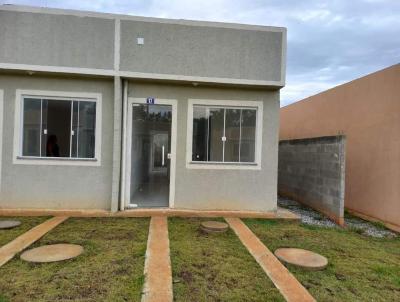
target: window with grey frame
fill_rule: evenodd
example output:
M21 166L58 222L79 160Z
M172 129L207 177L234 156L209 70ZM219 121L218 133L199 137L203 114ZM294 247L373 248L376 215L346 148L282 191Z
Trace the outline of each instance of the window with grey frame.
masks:
M95 158L95 138L96 116L96 102L91 100L80 100L58 99L31 97L23 97L23 120L22 143L22 151L20 155L30 157L40 157L73 158L90 159Z
M257 120L257 108L251 107L230 107L195 105L193 107L193 123L192 146L192 162L238 163L255 163L256 130Z

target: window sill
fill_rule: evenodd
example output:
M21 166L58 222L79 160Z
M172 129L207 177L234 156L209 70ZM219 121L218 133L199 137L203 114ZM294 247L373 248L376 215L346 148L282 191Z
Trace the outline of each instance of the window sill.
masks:
M14 164L40 165L59 165L82 166L100 166L100 161L96 158L77 158L55 157L45 157L25 156L17 156L14 161Z
M222 169L231 170L261 170L261 166L260 164L255 162L249 163L245 162L241 163L237 162L208 162L192 161L187 163L186 167L189 169L219 169L224 170Z

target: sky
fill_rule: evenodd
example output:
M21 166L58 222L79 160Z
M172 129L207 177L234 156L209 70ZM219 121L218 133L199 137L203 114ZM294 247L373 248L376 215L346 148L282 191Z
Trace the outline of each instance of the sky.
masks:
M281 106L284 106L333 87L400 62L400 0L236 0L158 0L144 0L140 1L130 0L52 0L0 0L0 5L4 3L59 8L63 8L156 17L240 23L261 25L282 26L287 28L288 32L287 66L286 85L281 91Z

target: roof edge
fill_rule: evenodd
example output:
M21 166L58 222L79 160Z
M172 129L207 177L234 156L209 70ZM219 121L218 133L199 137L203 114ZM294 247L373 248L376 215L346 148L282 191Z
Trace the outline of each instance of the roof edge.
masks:
M179 19L175 19L152 17L139 16L115 13L107 13L88 11L67 9L53 8L8 4L0 5L0 11L24 12L31 13L38 13L60 15L68 15L82 17L90 17L116 20L115 19L136 21L183 25L190 26L198 26L211 27L235 29L275 32L281 32L286 33L286 27L269 26L235 23L222 22Z

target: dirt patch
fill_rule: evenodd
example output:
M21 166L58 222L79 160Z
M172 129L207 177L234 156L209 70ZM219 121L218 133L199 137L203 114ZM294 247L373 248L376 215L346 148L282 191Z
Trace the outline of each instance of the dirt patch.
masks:
M119 229L114 229L112 233L105 233L100 231L102 230L91 230L87 232L84 236L85 239L101 239L99 238L106 240L134 240L135 238L135 233L133 230Z
M189 271L181 271L178 275L180 279L187 283L192 283L193 281L193 274Z

